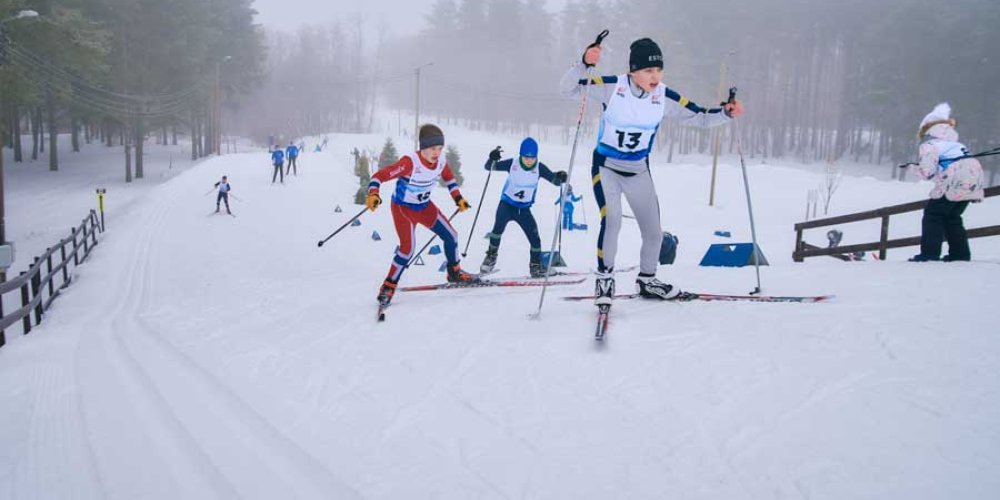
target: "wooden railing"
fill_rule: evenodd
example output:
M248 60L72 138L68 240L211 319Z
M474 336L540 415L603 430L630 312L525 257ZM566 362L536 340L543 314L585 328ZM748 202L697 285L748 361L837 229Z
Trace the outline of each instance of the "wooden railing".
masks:
M20 273L18 277L0 284L0 298L11 292L20 292L20 308L8 314L3 313L3 301L0 299L0 347L5 344L5 330L21 321L23 334L28 334L33 326L32 315L36 327L42 320L43 316L60 292L72 282L68 264L78 266L84 262L98 243L97 232L103 232L95 211L91 210L78 226L71 229L70 236L60 241L40 256L34 258L33 263L28 270ZM61 281L57 287L57 279L61 276Z
M890 216L921 210L927 205L928 199L914 202L886 207L870 211L804 222L795 224L794 228L797 234L793 260L800 263L807 257L843 255L863 251L879 251L879 259L885 259L889 248L916 246L920 244L920 236L888 240ZM881 218L881 234L878 242L839 246L831 248L820 248L803 242L803 231L808 229ZM967 230L968 238L974 238L1000 235L1000 225L994 225ZM985 196L990 197L1000 195L1000 185L985 189Z

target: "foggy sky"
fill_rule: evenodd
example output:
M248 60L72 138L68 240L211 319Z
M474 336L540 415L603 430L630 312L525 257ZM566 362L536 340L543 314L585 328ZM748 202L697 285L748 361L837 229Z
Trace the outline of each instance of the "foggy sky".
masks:
M384 15L390 29L402 34L412 34L425 27L425 15L430 12L435 0L367 0L363 2L348 2L325 0L255 0L254 7L258 12L257 21L267 28L294 31L300 26L320 24L339 19L348 19L355 14L360 13L367 19L372 21ZM561 9L566 0L548 0L546 4L549 11ZM344 6L349 3L349 7Z

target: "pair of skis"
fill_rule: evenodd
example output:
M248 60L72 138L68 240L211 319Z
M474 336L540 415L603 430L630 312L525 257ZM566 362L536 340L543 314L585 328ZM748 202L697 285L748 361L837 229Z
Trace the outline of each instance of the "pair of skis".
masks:
M776 296L711 294L691 292L682 292L675 298L666 302L717 301L740 302L790 303L812 303L828 301L834 297L830 295L812 296ZM602 342L606 334L608 326L611 304L599 304L595 336L595 341ZM639 293L619 294L612 297L613 301L624 300L629 300L642 298ZM596 295L565 296L562 300L573 301L596 300ZM663 299L649 299L661 301Z
M479 278L478 274L473 281L458 283L445 283L399 287L397 292L412 292L459 289L489 288L500 287L532 287L543 286L543 282L536 279L526 278L515 278L492 280ZM577 276L572 276L571 273L566 273L567 278L560 280L549 280L548 285L571 285L583 283L587 278L584 272ZM377 314L377 322L385 321L389 303L379 303Z
M696 292L682 292L679 296L669 302L714 301L739 302L788 303L814 303L828 301L834 297L829 295L811 296L778 296L713 294ZM474 281L463 283L445 283L400 287L397 291L410 292L478 288L509 287L533 287L542 286L545 282L530 278L511 278L495 280L483 279L478 276ZM603 341L606 333L610 314L610 304L598 305L598 314L594 340ZM561 274L564 279L549 280L547 285L560 286L580 284L587 279L588 272L568 272ZM567 301L592 301L596 299L596 295L575 295L562 298ZM377 321L385 321L389 303L380 303L377 312ZM619 294L612 297L613 301L630 300L642 298L637 292L632 294Z

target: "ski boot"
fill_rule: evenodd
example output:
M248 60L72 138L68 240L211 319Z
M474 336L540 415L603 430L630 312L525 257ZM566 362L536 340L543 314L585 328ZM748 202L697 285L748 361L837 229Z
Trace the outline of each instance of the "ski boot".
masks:
M666 300L672 300L677 298L680 294L680 290L672 285L663 283L657 280L655 276L644 276L641 274L636 278L636 283L639 295L643 298Z
M546 275L546 270L542 266L540 262L531 262L529 265L529 273L531 278L544 278Z
M392 282L388 280L385 280L382 285L378 294L377 299L378 303L382 305L388 305L391 301L397 286L397 284Z
M610 307L615 291L615 277L610 269L605 272L597 272L595 282L595 304L600 307L606 306Z
M461 269L459 263L455 263L447 266L447 281L450 283L465 284L472 283L479 280L475 276Z
M493 272L496 264L497 257L497 253L488 251L487 252L484 259L481 265L480 270L482 274L489 274Z

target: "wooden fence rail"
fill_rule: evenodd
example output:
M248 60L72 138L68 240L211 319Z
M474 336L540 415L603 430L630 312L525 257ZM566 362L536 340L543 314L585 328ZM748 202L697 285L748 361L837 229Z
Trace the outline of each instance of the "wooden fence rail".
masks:
M102 231L96 212L92 209L78 226L71 228L69 236L63 239L40 256L34 258L33 263L27 271L22 272L15 278L0 284L0 298L10 293L19 291L21 307L6 315L3 310L3 301L0 299L0 346L5 345L5 330L21 321L23 334L29 334L33 325L37 326L42 320L45 313L62 290L70 285L72 279L69 269L70 259L75 267L84 262L98 243L97 233ZM61 282L57 283L57 278L61 278Z
M795 224L794 228L797 234L793 260L800 263L807 257L843 255L861 251L879 251L879 258L885 260L888 249L920 245L920 236L888 240L890 216L921 210L927 205L928 199L914 202L880 208L875 210L804 222ZM879 242L840 246L829 248L820 248L803 242L803 230L866 220L881 219L881 233ZM1000 225L995 225L966 230L969 238L974 238L1000 235ZM1000 185L985 189L985 196L990 197L1000 195Z

